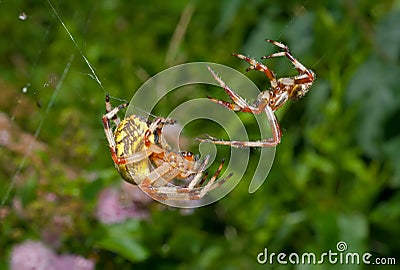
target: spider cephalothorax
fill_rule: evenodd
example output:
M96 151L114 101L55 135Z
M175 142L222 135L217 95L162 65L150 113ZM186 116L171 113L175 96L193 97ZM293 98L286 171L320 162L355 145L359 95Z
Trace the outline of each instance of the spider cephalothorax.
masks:
M224 179L216 180L223 166L223 160L217 170L208 182L206 182L207 173L205 170L209 157L208 155L202 162L193 153L186 151L175 151L162 139L162 126L170 124L175 124L174 120L166 118L156 118L152 121L148 121L142 116L132 115L120 121L117 115L119 111L127 106L127 104L123 104L115 108L111 107L110 101L108 96L106 96L106 109L107 113L102 118L105 133L110 147L111 155L117 170L125 180L133 184L137 184L141 189L154 198L160 200L197 200L202 198L210 191L219 186L231 176L229 175ZM188 180L189 184L185 186L176 185L172 182L176 179ZM109 120L113 120L117 127L113 133Z
M241 54L232 54L235 56L251 64L245 71L256 70L263 72L269 80L271 85L269 89L260 93L254 103L250 105L241 97L227 86L223 80L217 76L215 72L210 67L209 69L213 76L230 97L233 102L224 101L209 97L210 100L231 110L259 114L264 111L267 115L269 123L271 127L272 134L272 138L256 141L226 141L218 139L208 135L206 139L197 139L200 141L210 142L216 144L227 145L235 147L269 147L276 146L281 141L281 132L276 118L274 112L280 108L290 99L294 100L303 97L308 91L312 85L315 78L314 72L301 64L290 52L287 46L279 42L267 39L266 41L282 49L282 51L267 56L263 56L262 59L285 56L290 60L299 74L292 77L277 78L273 71L263 64L253 59Z

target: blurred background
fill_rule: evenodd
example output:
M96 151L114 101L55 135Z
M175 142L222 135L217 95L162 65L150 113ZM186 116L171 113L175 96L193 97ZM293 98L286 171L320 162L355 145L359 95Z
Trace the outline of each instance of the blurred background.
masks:
M269 253L337 252L337 242L346 241L348 252L371 253L372 258L395 258L398 267L400 260L400 71L400 1L263 1L259 0L207 1L62 1L52 0L52 4L73 37L75 45L47 1L0 1L0 48L0 269L28 269L33 264L39 269L54 269L58 262L71 269L201 269L398 269L394 265L334 264L327 261L322 265L268 263L261 265L256 256L267 248ZM286 43L298 59L318 75L310 92L302 100L286 104L277 114L283 134L271 171L262 187L252 195L247 192L253 168L258 162L259 149L252 149L248 173L230 194L216 203L193 210L175 209L150 200L137 189L128 188L114 168L101 124L105 93L111 93L113 105L129 100L142 83L162 70L186 62L204 61L220 63L244 72L246 64L229 55L237 51L258 58L277 50L264 42L265 37ZM226 94L211 87L197 87L188 93L166 96L153 113L164 117L175 107L185 101L210 95L227 100ZM195 138L205 133L224 138L219 126L193 125L184 128L188 149L197 152ZM267 62L279 77L297 74L285 58ZM257 125L248 116L241 114L251 139L259 139ZM263 90L269 87L267 79L257 72L248 72L248 76ZM102 84L97 82L81 53L87 57ZM221 157L229 154L229 148L217 148Z

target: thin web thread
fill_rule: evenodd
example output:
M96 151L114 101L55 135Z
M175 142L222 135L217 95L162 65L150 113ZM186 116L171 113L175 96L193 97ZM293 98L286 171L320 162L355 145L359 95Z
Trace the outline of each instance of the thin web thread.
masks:
M59 21L67 33L69 37L79 52L81 56L82 57L92 73L87 75L90 77L96 81L102 89L105 95L107 93L102 83L96 73L95 70L81 49L71 33L68 28L63 21L61 17L58 13L55 8L52 4L50 0L48 0L48 3L51 8ZM135 106L136 109L148 115L153 117L157 117L157 116ZM110 97L111 98L118 101L127 102L126 100L123 100L119 98L109 95Z
M84 54L80 48L72 35L69 30L66 26L58 13L52 4L50 0L48 0L48 3L56 16L63 27L67 33L77 49L89 68L92 74L89 76L93 79L98 83L105 93L107 93L106 92L103 86L94 69Z
M297 16L293 16L290 21L286 24L284 28L287 29L288 29L291 24L293 24L294 20L296 17ZM307 8L305 7L308 2L308 0L305 0L301 5L301 9L305 9L304 10ZM285 31L282 31L278 38L279 39L281 38Z
M326 55L326 53L319 58L318 59L311 67L311 68L315 68L315 66L316 66L323 60ZM292 25L296 16L293 16L290 21L286 24L284 28L287 29L288 29L290 25ZM305 0L301 6L301 10L302 9L306 10L306 5L308 4L309 0ZM278 39L280 39L285 31L281 31L283 32L279 35Z
M75 56L76 55L72 54L69 59L65 67L62 75L52 95L44 113L36 130L34 135L33 137L36 141L40 133L44 122L46 118L46 117L50 111L50 109L54 103L56 97L61 88L66 77L70 69L72 63ZM16 171L11 180L11 182L1 202L0 206L3 207L5 203L9 196L9 195L15 184L16 180L20 174L31 151L34 143L30 143L21 162L18 167L17 171Z

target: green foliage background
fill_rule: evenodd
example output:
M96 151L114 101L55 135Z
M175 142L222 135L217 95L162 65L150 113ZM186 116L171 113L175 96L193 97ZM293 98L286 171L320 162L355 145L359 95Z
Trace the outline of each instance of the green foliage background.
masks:
M60 216L70 221L58 235L60 239L55 251L77 254L95 260L98 269L271 269L395 269L395 266L338 265L259 265L256 256L266 248L271 252L313 252L317 254L336 249L337 241L346 241L351 252L370 252L376 257L395 257L399 266L400 208L400 1L263 1L259 0L207 1L52 1L82 51L95 69L106 90L114 97L129 100L141 84L153 75L171 66L185 62L206 61L224 64L244 72L245 64L230 56L230 52L239 52L258 57L273 52L263 39L277 39L287 44L298 59L317 73L317 80L305 98L287 105L277 113L283 132L282 142L277 148L275 161L265 184L254 195L247 192L251 173L227 196L218 202L190 213L153 203L147 206L150 217L145 220L132 219L119 224L103 225L94 216L99 191L122 181L113 167L100 121L104 108L104 90L89 76L90 70L46 1L0 1L0 60L1 114L12 124L12 143L0 134L0 198L3 202L0 211L0 268L7 268L12 246L27 239L41 240L41 231L53 229L52 217ZM156 113L162 115L194 96L180 96L163 103ZM294 71L281 60L271 62L278 75ZM260 87L268 87L265 79L259 74L248 73ZM33 154L28 155L28 141L36 132L40 132L34 141ZM68 62L71 66L60 88L55 89ZM209 89L198 89L197 97L210 95ZM258 128L249 121L246 125L251 135ZM57 200L49 203L48 194L55 194ZM27 14L26 20L17 19L23 11ZM251 161L257 162L257 150L252 150L255 156ZM188 134L198 134L189 128ZM28 85L26 93L21 90Z

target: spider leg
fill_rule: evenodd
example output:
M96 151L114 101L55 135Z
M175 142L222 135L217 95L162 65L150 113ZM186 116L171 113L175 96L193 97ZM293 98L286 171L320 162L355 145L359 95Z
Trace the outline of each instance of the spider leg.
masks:
M276 87L277 86L277 82L276 77L272 70L271 71L268 67L261 63L253 59L243 55L234 53L232 55L237 57L245 61L251 65L245 71L256 70L263 72L269 80L271 84L272 87Z
M262 59L267 59L277 57L287 57L299 73L299 76L294 77L294 83L297 84L301 84L313 82L315 78L315 74L309 69L308 69L295 58L291 53L288 47L285 45L279 42L273 40L267 39L266 40L266 41L282 49L283 51L275 53L272 54L267 56L263 56Z
M187 187L181 187L173 185L155 187L153 186L140 186L143 190L145 192L154 198L162 201L166 201L170 200L175 201L182 201L186 200L187 201L198 200L202 198L209 192L218 187L227 181L233 174L229 174L226 178L221 179L216 182L214 182L205 186L197 187L190 189Z
M105 100L106 106L106 113L112 112L113 108L110 102L110 98L108 94L106 96L106 102ZM116 113L111 119L111 121L112 119L114 123L117 127L119 125L120 121L120 119Z
M176 123L176 120L168 118L156 117L149 127L149 128L153 133L157 128L161 128L165 125L172 125Z
M160 154L164 152L164 150L155 145L149 145L148 149L131 154L122 156L117 156L117 154L115 148L110 146L111 155L113 160L116 165L129 164L131 164L139 162L147 158L152 154Z
M141 189L152 197L161 200L197 200L202 198L210 191L218 187L228 180L233 174L229 174L226 178L215 181L223 167L224 161L222 161L217 170L207 184L202 186L197 179L204 180L207 174L206 172L202 178L202 176L204 169L208 161L209 157L206 157L206 159L199 168L200 169L188 187L183 187L172 184L170 181L176 178L180 173L179 168L171 166L169 163L165 163L155 169L147 176L143 180L139 185Z
M204 181L203 172L204 171L206 166L208 163L210 156L211 155L207 155L204 161L203 161L198 169L198 173L196 173L196 174L191 182L189 183L188 187L189 189L193 189L199 182L203 182ZM205 173L205 175L207 174L209 173Z
M274 113L270 107L266 105L265 112L267 116L272 133L272 137L265 140L255 141L225 141L211 136L206 134L207 138L205 139L197 138L195 139L201 142L206 142L220 145L224 145L238 148L249 147L273 147L279 144L281 139L281 133L278 122Z
M167 186L170 180L174 179L179 173L179 169L175 167L171 166L172 165L168 163L164 163L155 169L147 176L139 184L140 187L145 188Z
M148 129L145 132L144 137L143 139L146 146L149 147L151 144L149 138L156 130L158 134L158 138L162 137L161 136L161 131L164 125L171 125L176 123L176 120L168 118L164 118L158 117L154 119L154 120L150 125Z
M191 189L195 188L196 186L200 185L205 181L208 174L208 172L206 172L202 178L200 178L203 174L203 172L208 161L209 155L206 158L205 163L204 161L201 167L201 170L196 174L194 178L189 184L188 188ZM216 171L209 181L208 182L205 187L206 190L211 187L214 183L219 174L223 167L225 160L223 159L220 164Z
M205 182L207 178L209 173L208 172L207 170L203 175L203 178L202 176L200 183L199 181L198 186L202 186Z
M225 178L217 182L218 185L215 185L215 182L221 171L223 167L225 160L223 159L218 167L216 171L209 181L203 188L201 191L200 196L202 197L210 191L215 188L219 186L233 175L231 173Z
M221 88L223 88L225 91L230 97L234 103L234 104L229 102L218 100L214 98L208 97L212 101L225 107L232 110L237 111L243 110L245 108L249 107L249 106L245 100L232 90L227 85L215 72L214 70L209 67L208 68L209 70L216 81L217 81Z
M185 201L198 200L200 199L205 195L201 194L201 188L194 189L190 190L187 188L185 188L177 186L165 186L155 187L149 186L147 187L140 187L142 190L153 198L162 201L182 201L187 200Z
M234 103L232 103L215 99L216 98L208 97L211 101L212 101L229 109L235 111L251 112L260 111L257 107L250 105L244 99L231 89L227 85L216 73L214 73L216 72L209 67L208 68L214 78L225 91L227 93Z
M110 99L108 95L106 95L106 113L102 118L102 122L103 124L106 137L109 144L110 149L113 156L114 161L115 161L116 155L116 150L115 152L116 145L112 130L111 128L110 121L111 120L118 121L115 119L118 119L117 114L119 111L128 106L128 103L126 103L122 104L117 107L113 108L112 107L110 103Z
M125 161L126 159L126 164L129 164L136 163L143 160L143 159L148 157L153 154L160 154L164 153L164 150L161 148L157 146L152 144L145 150L140 151L133 154L131 154L124 156Z

